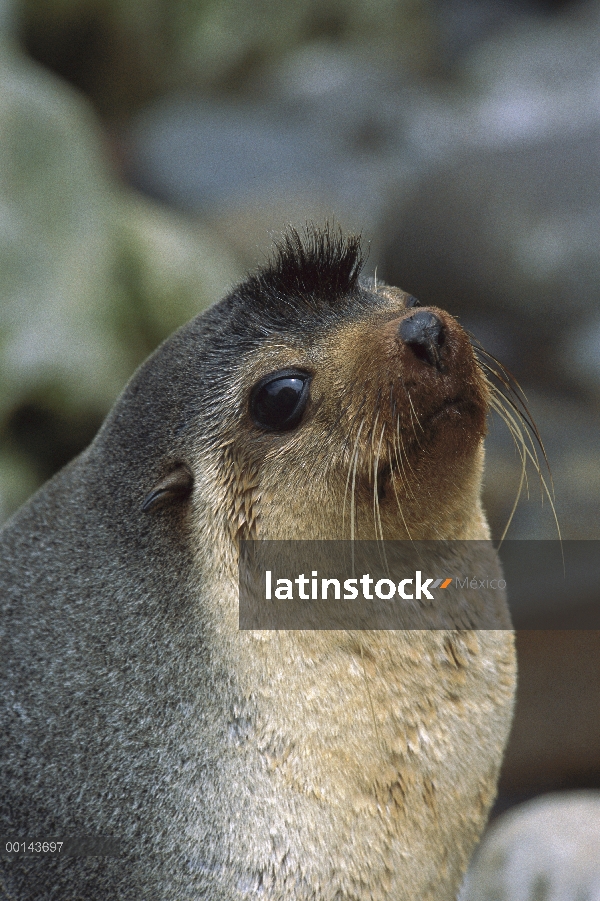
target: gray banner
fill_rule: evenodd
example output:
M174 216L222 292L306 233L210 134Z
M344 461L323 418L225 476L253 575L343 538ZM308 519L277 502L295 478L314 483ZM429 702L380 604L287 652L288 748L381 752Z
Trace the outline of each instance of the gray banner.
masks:
M241 542L239 568L239 629L486 629L519 628L600 628L600 542L590 541L505 541L499 549L487 541L376 542L372 541L249 541Z

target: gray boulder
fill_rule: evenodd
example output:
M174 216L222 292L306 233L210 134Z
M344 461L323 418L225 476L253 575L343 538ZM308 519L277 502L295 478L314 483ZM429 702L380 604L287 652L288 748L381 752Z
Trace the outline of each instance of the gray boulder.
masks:
M460 901L600 901L600 792L582 791L547 795L512 809L493 824L484 838L468 873L460 895Z

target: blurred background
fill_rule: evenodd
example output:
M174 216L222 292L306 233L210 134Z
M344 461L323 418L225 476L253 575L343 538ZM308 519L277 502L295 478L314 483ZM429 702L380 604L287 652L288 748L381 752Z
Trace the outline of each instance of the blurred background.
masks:
M44 480L87 445L133 369L170 331L216 300L265 257L285 225L330 220L362 235L369 252L367 271L453 313L520 381L546 447L563 539L600 539L600 1L555 0L186 0L0 0L0 519L6 519ZM600 787L600 638L580 616L551 632L519 631L520 683L516 722L502 777L498 810L552 788ZM485 501L495 537L502 535L519 485L520 461L504 423L490 421ZM514 539L556 538L556 522L533 469L508 533Z

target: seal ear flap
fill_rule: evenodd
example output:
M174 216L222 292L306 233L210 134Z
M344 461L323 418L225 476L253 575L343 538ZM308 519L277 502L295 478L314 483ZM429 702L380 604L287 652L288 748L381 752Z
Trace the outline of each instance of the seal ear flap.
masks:
M141 508L143 512L151 512L167 504L184 501L190 496L194 481L192 473L188 466L182 463L168 473L164 478L159 481L145 498Z

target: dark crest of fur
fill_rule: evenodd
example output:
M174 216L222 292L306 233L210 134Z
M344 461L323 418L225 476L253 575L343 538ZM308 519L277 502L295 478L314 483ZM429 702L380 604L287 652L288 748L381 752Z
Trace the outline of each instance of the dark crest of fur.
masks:
M252 274L223 300L204 314L198 322L203 341L202 384L212 386L206 396L220 398L220 391L226 391L232 373L238 370L240 358L263 344L272 335L297 336L301 341L349 318L353 309L360 311L372 305L373 297L361 289L359 278L363 265L360 236L344 236L339 228L326 224L322 229L308 224L302 233L290 227L275 247L275 252L270 262ZM215 401L215 422L220 422L220 402Z
M344 237L341 232L327 225L322 229L307 227L302 235L295 228L289 228L284 236L276 245L276 253L268 265L260 269L245 282L238 291L241 295L259 305L272 299L302 301L313 307L315 301L328 302L353 293L357 287L360 273L364 263L359 235Z

